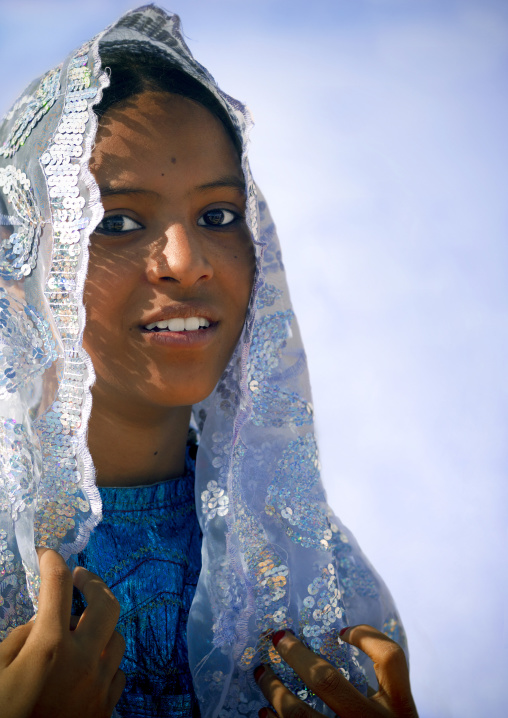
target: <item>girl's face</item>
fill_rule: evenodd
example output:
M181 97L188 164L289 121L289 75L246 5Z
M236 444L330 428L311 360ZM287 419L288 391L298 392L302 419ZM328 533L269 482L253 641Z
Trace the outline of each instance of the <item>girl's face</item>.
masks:
M113 402L122 399L129 405L188 406L209 396L225 368L241 334L250 295L255 266L253 246L245 221L244 179L237 153L221 122L204 107L186 98L162 92L146 92L110 109L102 120L90 166L100 188L105 214L91 240L89 269L85 289L87 320L83 345L92 358L97 377L95 392Z

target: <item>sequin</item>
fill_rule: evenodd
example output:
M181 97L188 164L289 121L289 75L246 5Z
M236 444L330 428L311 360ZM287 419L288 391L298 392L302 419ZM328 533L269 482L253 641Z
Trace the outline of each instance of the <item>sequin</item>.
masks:
M48 185L53 225L53 254L45 291L64 349L63 369L57 397L46 412L35 423L45 460L45 478L35 522L36 540L40 545L55 548L67 543L73 544L76 522L86 522L91 513L90 503L82 485L82 477L77 459L84 401L83 384L88 373L82 349L76 349L76 342L81 330L82 321L80 314L81 299L77 282L83 233L88 224L88 218L84 216L86 201L78 186L78 177L81 171L84 137L90 117L90 103L97 97L98 85L92 85L92 72L89 66L88 46L84 46L70 61L67 72L67 85L62 117L52 141L40 160Z
M12 419L0 419L0 495L2 499L9 507L13 521L17 520L21 512L34 505L36 494L36 483L37 467L40 462L40 455L33 443L33 437L29 436L26 427Z
M28 381L43 373L53 362L57 357L56 345L48 322L42 318L34 308L23 303L0 286L0 399L16 392L22 387L26 388Z
M0 157L10 158L16 153L19 147L23 145L33 129L54 104L58 96L60 88L60 79L61 67L57 67L46 74L42 79L37 89L33 95L24 97L17 103L6 117L5 121L10 120L11 116L16 115L17 117L6 139L0 148Z
M212 466L218 470L218 475L217 486L223 489L227 486L227 480L229 471L231 442L231 437L228 436L220 432L215 432L212 438L213 442L212 449L214 456L212 460ZM207 491L210 491L210 486L211 485L207 485ZM211 486L215 486L212 482Z
M251 647L247 647L244 652L240 660L243 667L247 668L251 666L253 658L256 654L256 650Z
M258 292L257 297L257 306L258 310L273 306L276 301L280 300L283 294L282 290L278 289L273 285L265 283Z
M272 376L279 367L281 351L284 347L291 330L290 326L294 315L291 311L278 311L260 319L251 343L250 362L247 374L247 382L251 392L253 409L252 422L258 426L299 426L312 423L313 415L312 405L295 392L281 386L272 380Z
M10 550L7 531L0 529L0 640L4 639L13 628L28 622L32 616L34 611L25 580L25 572L21 563L15 559L14 553Z
M7 216L5 221L13 220L17 230L1 241L0 250L0 276L10 279L20 279L30 274L36 265L38 245L43 226L43 222L31 190L31 184L25 173L11 165L0 167L0 193L5 199L5 203L13 214Z
M327 538L331 533L327 516L323 509L323 497L316 494L319 485L320 471L317 446L313 434L309 434L290 443L280 459L272 484L268 488L265 504L265 512L278 517L288 536L305 547L312 547L327 551L329 547ZM288 484L286 476L292 476L292 482Z
M265 226L261 240L266 246L263 258L263 269L266 274L276 273L284 271L284 266L282 260L282 256L281 251L276 240L275 229L274 224L270 222L267 226ZM260 213L262 217L266 209L266 202L259 202L259 209Z
M223 518L228 512L228 508L229 500L223 489L219 487L216 481L209 481L206 491L202 492L201 496L203 513L207 518L208 520L212 519L217 515Z
M385 619L381 631L387 635L387 636L400 645L405 645L407 640L404 628L398 616L394 612Z
M238 352L235 353L219 382L215 391L220 398L220 409L226 417L233 417L239 408L240 400L240 394L238 390L239 373L240 367ZM201 409L201 414L204 424L204 411ZM214 439L214 447L216 443Z
M361 556L355 553L345 533L341 531L337 530L334 534L330 543L333 555L339 568L338 577L340 583L341 591L346 598L353 597L356 593L360 596L368 597L376 599L379 598L379 587L374 575Z

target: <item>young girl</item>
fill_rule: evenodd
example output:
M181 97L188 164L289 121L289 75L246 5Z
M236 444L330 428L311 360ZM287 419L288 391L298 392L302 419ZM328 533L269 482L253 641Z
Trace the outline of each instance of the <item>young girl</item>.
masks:
M350 535L327 507L321 483L305 357L290 304L277 238L266 205L251 178L245 151L250 119L245 107L220 91L209 75L192 57L181 36L178 19L151 5L130 13L28 89L0 127L0 188L3 240L0 260L3 352L2 461L4 466L2 630L27 622L32 610L24 585L35 603L39 578L35 545L56 549L70 562L82 564L74 579L87 605L75 598L75 631L64 630L70 619L69 577L55 587L42 567L41 610L34 627L11 633L0 648L37 689L17 715L109 715L124 683L118 668L122 644L114 632L110 594L90 570L102 577L120 603L119 631L125 639L126 688L117 706L120 716L273 715L267 701L282 715L415 715L403 652L403 630L389 594ZM32 660L53 630L57 615L58 660ZM59 557L46 552L43 561L65 577ZM62 697L55 699L55 676L64 670ZM83 687L81 664L95 666ZM4 678L8 697L14 671Z

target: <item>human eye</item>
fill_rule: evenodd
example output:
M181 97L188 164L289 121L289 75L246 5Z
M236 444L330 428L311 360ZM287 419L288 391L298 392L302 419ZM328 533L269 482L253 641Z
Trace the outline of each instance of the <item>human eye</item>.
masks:
M143 229L144 227L139 223L128 216L123 214L117 214L105 217L97 226L95 230L96 233L106 235L118 235L125 234L134 230Z
M209 210L199 217L197 225L212 228L220 228L227 227L238 221L242 217L236 212L222 208L218 208Z

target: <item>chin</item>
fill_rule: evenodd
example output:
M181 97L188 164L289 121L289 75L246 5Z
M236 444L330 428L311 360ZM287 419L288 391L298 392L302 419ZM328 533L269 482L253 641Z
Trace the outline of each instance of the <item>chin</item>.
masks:
M192 388L188 385L180 389L173 387L162 387L154 394L152 391L150 398L151 402L160 406L172 407L191 406L200 402L209 397L215 388L216 382L212 385L200 386L192 385Z

